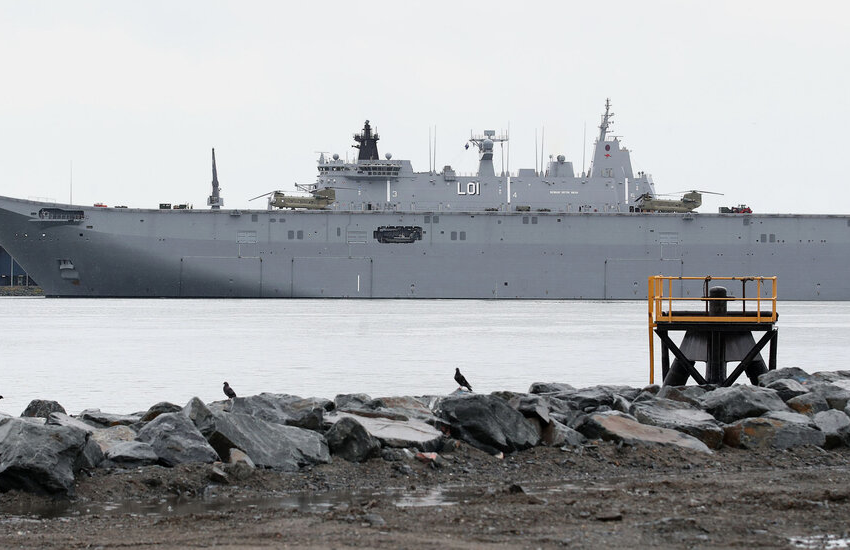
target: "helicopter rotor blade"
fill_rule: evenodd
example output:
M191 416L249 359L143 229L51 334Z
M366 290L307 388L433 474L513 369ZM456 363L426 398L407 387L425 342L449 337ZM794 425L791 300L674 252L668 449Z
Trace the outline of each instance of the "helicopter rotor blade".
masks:
M259 198L267 196L275 192L276 191L272 191L265 193L253 198L249 199L249 201L252 201Z

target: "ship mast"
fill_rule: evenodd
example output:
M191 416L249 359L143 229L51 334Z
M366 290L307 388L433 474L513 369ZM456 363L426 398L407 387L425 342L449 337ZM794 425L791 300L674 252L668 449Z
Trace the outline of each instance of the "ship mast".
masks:
M372 134L372 130L368 120L366 120L362 133L353 135L354 139L358 144L351 146L359 149L358 161L369 160L379 160L377 145L379 138L377 133Z
M614 122L610 120L615 114L610 112L610 98L606 98L605 111L604 115L602 115L602 121L599 127L600 131L598 142L603 142L605 139L608 131L609 125Z
M223 200L219 194L219 184L217 176L217 172L214 148L212 150L212 172L213 176L212 185L212 193L208 198L207 204L213 209L220 209L223 204Z

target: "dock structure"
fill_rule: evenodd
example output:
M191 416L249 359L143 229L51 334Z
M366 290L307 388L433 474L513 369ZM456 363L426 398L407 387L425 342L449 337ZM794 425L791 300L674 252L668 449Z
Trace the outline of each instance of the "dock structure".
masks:
M774 327L778 319L776 277L749 276L745 277L676 277L659 275L648 278L649 358L649 382L654 384L654 334L661 340L662 385L685 385L690 377L699 384L731 386L744 371L752 383L756 384L760 374L776 368L778 330ZM685 335L678 346L671 340L669 332L684 331ZM770 343L768 364L761 358L760 351ZM731 374L727 376L727 362L740 361ZM732 296L724 284L740 289L740 296ZM696 369L695 364L700 361L706 364L704 376ZM763 336L756 342L752 334L762 332ZM695 304L699 304L699 309L684 309ZM671 351L675 358L671 365L669 356Z

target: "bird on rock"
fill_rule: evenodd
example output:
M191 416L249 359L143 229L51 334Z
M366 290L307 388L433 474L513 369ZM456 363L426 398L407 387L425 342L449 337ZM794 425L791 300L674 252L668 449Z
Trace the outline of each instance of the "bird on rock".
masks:
M466 387L469 391L473 391L470 385L466 379L461 373L457 367L454 377L454 380L462 387Z
M225 394L228 398L232 399L236 397L236 394L234 390L230 387L229 383L225 381L223 385L223 390Z

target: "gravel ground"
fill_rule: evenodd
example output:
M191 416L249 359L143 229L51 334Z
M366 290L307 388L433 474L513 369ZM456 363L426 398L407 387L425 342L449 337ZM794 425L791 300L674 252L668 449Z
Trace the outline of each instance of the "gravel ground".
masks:
M366 548L632 548L653 547L684 548L841 548L850 541L850 450L827 451L817 448L752 451L725 448L711 455L658 447L620 447L607 443L571 450L540 447L498 459L461 443L454 452L444 453L439 468L399 455L395 461L376 459L359 465L340 460L294 473L253 470L227 465L190 465L173 468L151 467L80 474L74 500L58 501L12 491L0 496L0 547L5 548Z

